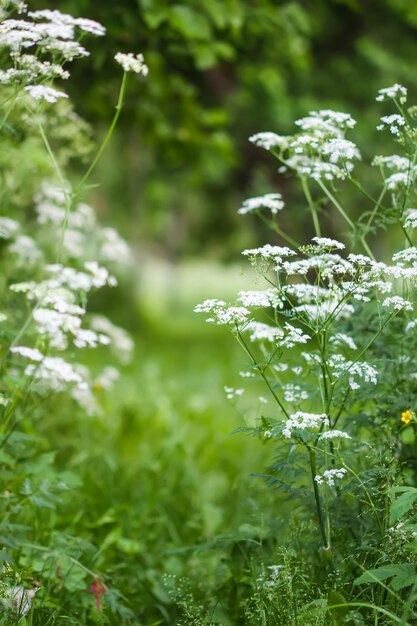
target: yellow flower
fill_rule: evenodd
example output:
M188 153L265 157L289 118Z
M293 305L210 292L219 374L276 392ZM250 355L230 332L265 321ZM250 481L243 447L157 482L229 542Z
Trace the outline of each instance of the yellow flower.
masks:
M411 411L409 410L405 410L407 411L402 412L401 417L401 421L405 423L403 424L409 425L412 420L413 417Z

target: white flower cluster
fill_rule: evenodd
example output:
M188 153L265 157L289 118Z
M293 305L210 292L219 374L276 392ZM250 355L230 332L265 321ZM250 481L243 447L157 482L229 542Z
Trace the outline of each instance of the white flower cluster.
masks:
M353 350L357 350L357 346L354 340L349 336L343 333L338 332L333 336L330 339L331 343L332 343L337 346L344 345Z
M335 479L339 479L339 480L343 479L347 472L347 471L345 468L335 469L327 470L321 475L316 475L315 480L319 485L325 483L329 486L335 486Z
M302 331L302 329L295 327L289 323L287 321L284 325L284 338L279 342L279 346L284 348L291 348L298 345L307 343L310 338L310 336Z
M344 431L336 430L328 430L320 435L319 440L321 441L325 440L342 439L351 439L350 435Z
M354 167L354 162L362 157L355 144L344 137L345 132L355 126L356 122L349 114L329 110L311 111L309 115L295 122L301 132L293 137L284 137L271 133L260 133L249 138L253 143L268 150L279 149L283 166L281 170L292 169L300 175L317 180L332 180L348 176Z
M41 10L29 12L27 15L32 21L21 19L6 19L0 25L0 47L7 47L14 53L19 53L23 50L34 47L41 53L50 53L59 57L64 60L71 60L77 57L88 56L88 51L77 41L78 31L92 35L101 36L105 34L105 28L100 24L92 20L70 16L57 10Z
M288 439L292 437L293 431L315 430L329 425L329 420L325 414L321 414L307 413L302 411L298 411L295 413L290 415L289 419L285 422L282 434Z
M261 147L267 150L270 150L275 147L279 147L286 146L289 138L280 136L272 132L260 132L250 137L249 141L260 147Z
M389 100L398 99L401 104L405 104L407 97L407 88L397 83L387 88L383 88L378 91L378 95L375 101L382 102Z
M320 249L331 251L329 250L338 249L340 250L345 249L345 245L341 242L337 240L325 237L320 237L316 236L311 239L317 244Z
M393 296L388 298L387 298L382 302L382 306L387 307L392 307L395 311L399 311L403 310L408 311L413 311L413 305L407 300L399 296Z
M269 244L265 244L264 246L252 249L247 249L242 251L242 255L248 257L252 263L256 263L260 260L262 262L270 262L281 263L283 257L293 256L297 254L295 251L288 247L278 246L274 246Z
M130 362L131 360L134 348L134 342L131 336L122 328L114 324L107 318L101 315L95 314L89 318L91 328L98 333L104 335L110 339L110 347L117 356L121 363L126 364Z
M245 329L249 334L250 342L265 342L274 343L283 337L284 333L280 328L271 326L262 322L250 321L247 325Z
M300 385L296 385L289 383L283 386L284 396L285 401L289 403L299 403L300 401L307 400L309 396L308 392L302 389Z
M67 94L63 92L47 86L43 85L32 85L24 88L24 92L26 92L32 99L37 100L42 100L51 103L55 103L61 98L68 98Z
M72 192L69 186L65 188L58 187L49 181L44 181L41 187L35 196L34 201L38 224L48 227L56 232L56 237L60 238L62 230L65 226L63 245L65 251L70 258L77 259L87 258L92 256L105 263L109 263L115 266L126 266L130 264L132 259L132 254L129 246L114 228L106 227L100 227L97 222L94 210L88 205L81 202L71 205L70 201Z
M279 296L277 289L272 288L267 290L259 291L252 290L248 291L240 291L239 294L238 300L244 307L270 308L269 307L283 308L283 301L281 296Z
M381 124L377 126L377 130L381 131L385 129L385 128L389 128L390 132L394 135L398 137L400 136L401 130L406 124L406 122L403 116L398 114L391 114L393 115L385 116L381 117Z
M9 239L19 231L20 227L18 223L14 220L10 218L4 216L0 216L0 238L5 239Z
M124 53L119 52L114 56L116 62L120 64L125 72L132 72L146 76L148 75L148 66L144 62L144 58L142 54Z
M225 386L224 389L227 399L231 400L241 396L245 393L245 389L241 388L235 388L227 386Z
M5 85L28 85L33 89L37 81L52 80L56 78L68 79L70 73L63 69L59 64L48 61L40 61L35 55L27 54L19 54L13 54L14 67L4 70L0 70L0 84Z
M35 349L31 349L24 346L15 346L11 351L37 364L26 365L25 373L28 377L33 378L39 383L43 392L62 392L69 386L73 385L83 390L88 388L87 382L80 372L71 364L59 357L51 357L45 356Z
M345 359L344 355L337 354L330 356L328 363L330 368L334 370L335 378L340 378L345 375L349 375L349 385L352 390L360 388L359 380L376 385L378 381L377 379L378 371L368 363L363 361L352 361Z
M281 194L277 193L269 193L262 196L247 199L243 202L242 206L238 211L239 214L245 214L258 211L263 208L269 209L274 216L276 214L284 208L284 203Z
M395 155L389 156L376 156L373 160L372 164L380 168L386 186L390 191L395 192L405 189L415 181L417 174L417 166L411 162L408 158Z
M237 330L244 330L247 325L251 314L250 310L245 307L228 305L222 300L211 299L205 301L194 308L194 311L198 313L209 313L212 315L206 321L210 323L214 323L218 325L225 325Z
M407 212L404 224L404 227L413 229L417 228L417 209L412 208L414 209L409 208Z

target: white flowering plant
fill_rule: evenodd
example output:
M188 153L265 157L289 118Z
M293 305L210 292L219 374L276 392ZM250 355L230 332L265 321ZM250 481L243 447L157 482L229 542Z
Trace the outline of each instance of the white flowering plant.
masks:
M131 267L132 250L114 228L101 225L94 209L84 201L92 176L113 132L123 105L129 72L147 74L143 56L117 53L115 59L123 68L120 92L113 120L100 146L96 150L88 124L78 117L62 84L70 78L70 62L90 56L84 40L89 36L103 37L106 29L96 21L49 10L30 11L24 1L0 0L0 130L2 147L0 161L2 183L0 215L1 300L0 315L0 447L1 451L0 522L1 547L0 623L59 623L66 597L76 597L86 620L114 623L130 617L116 590L106 583L106 572L90 559L99 548L80 536L72 536L70 527L58 529L55 510L78 485L76 473L58 471L41 426L45 415L55 414L57 421L80 415L92 425L102 418L107 395L120 376L119 365L129 361L134 346L130 335L97 311L89 309L89 296L98 290L116 287L117 279ZM106 364L104 353L99 356L100 368L89 368L85 356L90 350L110 349L112 353ZM112 618L102 616L108 598Z
M369 187L355 176L355 167L362 158L359 148L348 136L357 123L349 114L330 110L313 111L295 123L298 131L290 137L262 131L249 140L278 159L280 175L297 177L310 217L303 230L311 235L299 242L282 227L285 197L273 191L244 201L239 213L256 215L273 230L274 241L243 252L266 288L240 292L235 303L212 299L199 304L194 310L207 314L209 322L227 327L242 346L246 360L239 397L252 386L264 396L241 430L252 433L267 445L274 445L274 459L267 472L267 483L289 495L296 519L315 519L299 555L315 564L315 575L325 589L339 592L338 606L349 612L350 623L371 623L379 613L378 602L385 601L397 612L396 602L404 601L403 624L416 617L409 595L417 580L417 572L408 549L407 562L399 562L388 540L393 496L416 484L417 477L413 450L417 444L414 411L417 396L416 335L417 258L416 219L417 135L416 108L407 104L407 88L397 84L380 91L376 100L388 109L376 129L386 135L386 155L374 157L369 165L380 169L381 183ZM350 188L361 197L362 212L359 216L349 208ZM365 598L361 622L354 613ZM380 231L389 228L389 235L381 246ZM378 566L389 568L387 576L379 575ZM359 576L366 569L374 571L374 576ZM388 154L394 141L398 149L396 154ZM376 586L387 580L387 592ZM235 399L237 394L228 392L228 399Z

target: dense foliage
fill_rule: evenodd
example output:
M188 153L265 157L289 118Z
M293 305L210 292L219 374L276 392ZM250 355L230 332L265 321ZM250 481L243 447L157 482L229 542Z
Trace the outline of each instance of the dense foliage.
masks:
M378 2L360 2L356 0L280 0L219 0L171 2L167 0L125 0L92 3L85 0L61 0L59 9L77 15L89 15L107 26L108 32L107 44L99 41L91 45L92 59L76 64L71 90L79 111L91 121L109 120L108 102L117 96L118 77L110 58L119 50L145 50L152 77L145 89L131 85L116 154L123 159L123 169L114 170L110 156L105 172L101 204L108 205L135 224L135 235L143 245L164 253L169 259L200 254L201 244L219 257L228 259L244 245L253 245L256 223L238 227L235 211L242 196L261 194L268 183L277 185L277 175L262 156L248 144L247 137L260 130L278 130L289 133L295 119L316 108L348 109L355 117L361 114L364 149L368 155L377 152L374 135L366 130L366 121L377 116L372 95L387 83L404 82L413 94L417 91L414 63L417 54L417 19L414 4L408 0L382 0ZM33 0L32 6L49 7L45 0ZM92 75L100 75L100 80L91 80Z
M0 624L102 624L234 626L413 624L416 620L416 373L414 363L416 343L416 108L412 106L415 11L409 2L381 2L374 20L367 19L373 6L350 2L300 2L244 1L97 3L63 0L58 10L34 1L28 9L21 0L2 0L0 31L0 175L0 296ZM205 255L234 259L238 243L246 245L243 262L227 268L204 260ZM105 220L122 225L135 245L140 234L142 248L131 247ZM216 324L208 327L191 311L201 297L198 308ZM225 325L238 340L243 353L223 339L224 329ZM146 247L178 263L166 264L146 256ZM199 253L199 263L180 264L178 258ZM146 216L136 221L138 206L146 206Z

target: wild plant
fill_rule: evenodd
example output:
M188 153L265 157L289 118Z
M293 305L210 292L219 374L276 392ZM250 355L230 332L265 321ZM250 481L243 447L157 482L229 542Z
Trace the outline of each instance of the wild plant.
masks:
M300 243L281 226L285 203L281 193L273 192L245 200L238 213L257 216L271 229L275 239L260 247L244 250L243 254L264 282L266 288L240 292L235 303L207 299L194 310L208 314L208 322L227 327L242 347L246 358L240 389L226 388L229 400L263 389L257 417L240 430L255 434L263 443L274 446L274 460L267 472L268 483L287 494L295 516L310 524L300 556L327 599L328 623L408 623L415 618L414 587L411 601L407 590L417 582L417 574L408 543L403 552L404 536L397 542L397 517L392 515L392 500L399 492L407 504L414 502L416 474L416 353L417 341L415 316L417 261L414 231L417 225L416 194L417 160L416 108L407 104L407 88L397 84L379 91L376 100L388 109L377 124L388 153L374 157L368 167L361 164L361 151L349 137L357 123L349 114L330 110L313 111L295 122L297 129L292 137L262 131L249 139L277 159L282 177L296 177L311 220L303 228L313 236ZM390 141L395 141L399 153L389 154ZM292 220L306 219L293 208ZM271 618L270 624L289 623Z
M94 209L83 201L92 175L110 139L122 109L129 73L148 74L142 55L116 53L115 60L123 69L120 91L113 120L99 148L95 150L89 126L77 116L67 93L59 85L70 78L69 63L90 56L83 42L87 36L104 37L106 28L93 20L72 17L57 10L30 11L24 2L13 0L0 1L0 53L2 60L0 110L1 155L0 234L1 275L0 348L1 383L0 390L0 450L1 478L0 497L1 589L2 623L57 623L69 596L77 597L77 611L73 623L85 623L90 618L106 623L130 619L129 610L123 606L119 592L106 583L106 574L96 566L97 547L85 538L72 536L69 528L56 526L55 510L80 483L74 472L58 472L54 466L54 454L37 433L36 423L52 411L59 422L63 402L85 418L102 413L101 396L113 387L120 373L113 360L98 371L88 369L83 355L89 350L110 347L123 363L129 359L134 345L129 335L104 316L88 312L88 298L94 291L117 285L115 276L126 270L132 259L131 249L115 229L100 225ZM110 605L113 617L106 617L101 608Z

